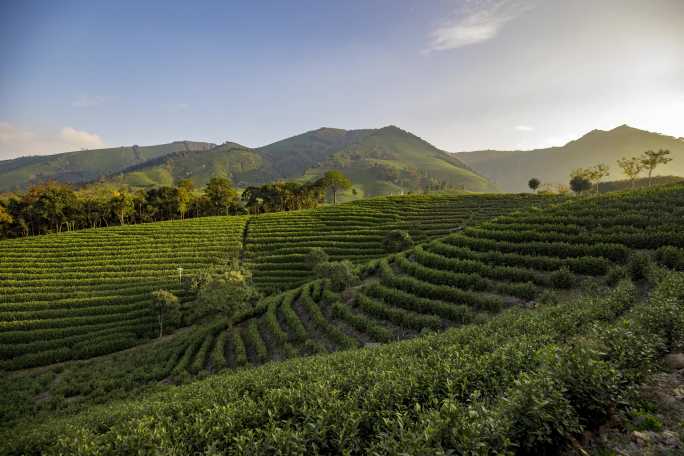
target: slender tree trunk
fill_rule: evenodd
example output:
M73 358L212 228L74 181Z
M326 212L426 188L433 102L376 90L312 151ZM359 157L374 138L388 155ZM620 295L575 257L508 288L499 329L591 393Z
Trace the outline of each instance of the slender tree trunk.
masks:
M333 204L336 204L336 190L333 186L332 190L333 194Z
M161 338L163 334L163 316L161 311L160 310L159 317L159 329L160 327L159 334L159 338Z
M652 173L653 169L651 168L649 169L648 180L648 187L651 187Z

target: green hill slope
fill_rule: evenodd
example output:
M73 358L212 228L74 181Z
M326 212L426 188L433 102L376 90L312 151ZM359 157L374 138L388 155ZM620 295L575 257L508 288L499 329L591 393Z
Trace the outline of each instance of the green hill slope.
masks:
M625 178L616 163L619 158L637 156L647 150L669 149L673 160L668 164L657 167L656 175L684 176L684 139L672 137L633 128L624 125L609 131L595 130L561 147L524 151L504 151L486 150L453 154L460 160L491 180L503 190L513 192L528 191L527 183L530 178L537 177L544 183L563 184L569 182L569 173L575 168L592 166L599 163L607 163L610 167L610 180Z
M24 187L32 183L50 178L73 183L82 183L108 176L108 181L138 187L150 187L175 184L182 179L191 178L196 186L203 186L213 176L228 176L239 186L259 185L277 180L308 180L317 178L329 169L339 169L349 175L354 183L354 191L341 195L343 200L361 197L451 188L479 191L493 191L495 187L451 155L438 149L421 139L396 127L386 127L374 130L349 130L323 128L282 140L266 146L252 149L231 142L216 146L205 143L173 143L168 145L134 148L121 148L76 152L45 157L27 157L0 163L1 192Z
M55 155L22 157L16 159L0 161L0 192L10 191L26 188L32 184L51 179L76 184L96 180L122 171L127 168L176 152L206 150L214 145L201 142L179 141L167 144L150 146L136 146L69 152Z
M219 321L116 359L98 359L79 366L43 372L39 378L18 375L3 382L12 394L3 406L3 413L28 413L35 398L65 394L64 400L52 404L53 410L82 410L80 415L20 423L8 429L0 443L15 454L73 454L124 454L149 448L168 453L260 454L277 450L284 454L398 453L435 454L489 448L505 455L523 449L526 454L557 454L570 438L605 422L631 399L630 394L665 352L684 343L684 275L651 268L643 278L630 269L639 286L622 279L630 274L621 267L633 257L664 246L684 247L683 222L684 186L676 186L575 199L543 209L519 211L448 235L366 265L361 284L337 294L322 280L264 299L257 308L232 322ZM177 389L158 384L159 393L91 408L87 398L131 387L131 382L202 376L225 369L229 372ZM268 364L253 370L234 368L335 350L342 353ZM406 337L414 340L375 346Z

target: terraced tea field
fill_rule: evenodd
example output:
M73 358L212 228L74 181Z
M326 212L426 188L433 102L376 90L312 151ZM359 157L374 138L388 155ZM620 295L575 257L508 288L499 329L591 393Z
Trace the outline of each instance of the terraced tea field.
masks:
M253 271L255 284L266 292L291 288L312 279L312 271L304 264L304 254L312 247L321 247L329 254L332 260L349 260L359 263L387 255L382 244L384 234L393 229L406 230L418 242L444 235L472 224L525 207L536 206L542 207L560 200L556 197L528 195L444 195L417 195L402 197L386 197L361 200L342 205L325 207L318 210L267 214L252 218L247 228L245 259Z
M321 246L335 259L349 258L358 261L382 256L382 237L389 229L406 228L419 240L443 234L453 226L498 215L519 208L545 204L556 199L531 196L507 197L488 195L475 196L442 195L381 198L313 210L271 214L254 217L216 217L89 230L0 242L0 369L15 369L43 365L73 359L83 359L131 347L154 335L157 324L151 305L150 291L164 287L189 301L179 282L178 267L188 276L228 257L243 256L254 269L254 281L264 291L293 288L311 278L311 272L303 266L303 252L313 246Z
M152 289L165 288L187 299L180 285L178 267L182 267L185 274L192 274L227 256L235 256L240 249L246 217L212 217L200 219L97 229L0 242L0 367L8 369L48 364L76 358L86 358L130 347L147 337L155 334L156 318L150 306Z
M287 441L297 434L299 452L341 451L350 444L332 429L315 437L310 429L342 420L351 430L347 436L362 452L414 447L427 452L477 443L501 449L554 442L563 435L563 413L572 415L575 430L599 418L600 413L623 399L612 397L597 405L586 402L603 400L602 390L623 391L643 377L666 347L684 346L684 277L655 266L656 260L672 268L684 268L684 241L684 185L656 189L577 199L532 207L524 198L469 197L438 197L431 201L444 213L451 209L456 230L429 214L427 197L408 197L414 206L402 222L388 215L398 199L384 198L361 204L292 213L266 217L193 220L198 224L216 224L205 233L197 227L181 241L145 233L159 248L123 250L139 264L156 264L153 253L187 249L197 253L193 264L189 251L184 264L190 271L216 258L216 252L190 247L190 237L201 245L234 249L245 238L248 246L242 254L257 269L279 257L283 264L300 264L304 246L322 246L334 257L355 259L360 265L360 284L336 293L328 281L285 276L305 283L263 298L257 306L231 321L221 318L132 349L97 358L33 371L17 371L0 380L4 396L0 403L0 422L17 431L32 416L81 412L99 403L161 389L141 405L125 402L63 420L59 418L5 437L17 453L36 453L47 447L62 453L121 452L123 448L155 447L173 451L194 451L263 452L268 447L290 452ZM528 411L552 435L536 442L537 424L527 434L496 413L520 415L531 399L527 394L564 395L563 410ZM461 430L472 422L496 424L508 440L490 441L492 430L455 442L443 432L424 440L418 436L425 423ZM402 253L386 255L371 246L381 244L378 232L407 227L421 243ZM174 433L150 435L140 425L164 419L173 424ZM346 232L355 242L339 238L332 222L334 218L360 224ZM165 385L211 375L216 378L167 393ZM30 357L12 357L7 344L5 366L18 367ZM366 432L352 425L353 415L372 423ZM246 412L257 421L247 429L238 424ZM273 241L275 255L259 255L269 239ZM297 358L339 351L344 353L305 360ZM99 236L105 229L63 236ZM571 341L602 347L600 354ZM331 233L329 238L314 233L312 225ZM120 228L122 239L126 230L153 229L148 226ZM213 417L205 430L198 415ZM149 270L176 272L170 268L149 266ZM114 426L99 426L105 415ZM270 432L275 426L284 432L279 436ZM352 256L354 242L362 255ZM577 379L577 371L594 377ZM449 402L452 410L434 407ZM474 416L470 406L482 407Z

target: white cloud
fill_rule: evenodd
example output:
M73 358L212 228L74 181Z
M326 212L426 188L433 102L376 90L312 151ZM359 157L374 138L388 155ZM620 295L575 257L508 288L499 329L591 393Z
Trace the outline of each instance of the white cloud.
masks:
M85 149L102 148L106 145L99 135L69 127L65 127L57 132L40 132L20 127L8 122L0 122L0 159L4 159L27 155L41 155Z
M190 109L190 105L186 103L178 103L176 104L172 104L167 107L169 112L174 113L184 112Z
M518 125L514 127L515 130L521 132L530 132L534 130L534 127L526 125Z
M95 95L97 96L89 95L82 95L72 102L72 107L83 108L88 108L103 104L111 99L111 97L103 96Z
M439 27L432 32L430 45L427 51L439 51L455 49L479 43L494 38L505 24L517 18L532 7L530 2L514 0L477 0L468 3L462 11L458 12L452 20L446 24Z

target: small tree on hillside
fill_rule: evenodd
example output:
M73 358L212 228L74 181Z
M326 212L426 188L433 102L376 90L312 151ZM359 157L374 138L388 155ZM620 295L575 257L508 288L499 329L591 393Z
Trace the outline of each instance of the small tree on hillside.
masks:
M592 184L587 178L577 175L570 180L569 184L572 191L579 195L586 191L590 189Z
M399 252L408 249L412 247L414 243L410 235L407 231L401 230L390 230L385 236L383 240L383 246L386 252L391 253Z
M181 219L185 219L185 215L188 211L192 199L192 195L193 185L192 180L188 179L182 179L178 184L177 189L177 205L179 214Z
M599 189L599 184L602 179L606 177L610 174L609 166L605 164L599 164L589 169L589 180L595 184L595 192L598 193Z
M215 215L229 215L231 206L235 205L238 200L238 196L237 192L234 188L230 179L221 177L213 177L208 183L204 191L209 201Z
M336 204L336 195L339 190L345 190L351 188L352 184L351 180L340 171L332 170L325 173L322 179L323 185L331 190L333 198L333 204Z
M204 318L216 315L231 319L237 314L253 307L261 295L251 284L251 273L241 265L237 259L230 259L224 263L213 267L196 275L192 280L191 287L197 291L197 298L189 305L184 317L187 323L193 323Z
M638 157L634 157L630 158L623 157L617 161L618 165L622 170L625 175L629 178L631 188L634 188L635 180L644 168L644 166L642 162L642 158Z
M538 189L541 183L539 179L535 178L533 178L528 181L528 186L534 193Z
M342 291L351 286L356 285L359 281L358 275L352 263L348 260L345 260L337 262L326 262L318 264L315 269L316 277L329 280L331 284L332 289L336 291Z
M169 326L177 324L180 319L180 309L178 297L166 290L161 289L155 291L152 293L153 305L158 315L159 327L159 337L162 338L164 331L164 325Z
M644 167L644 169L648 170L648 185L650 188L652 181L652 174L653 172L659 164L666 164L672 160L672 158L666 156L670 154L670 151L661 149L656 152L652 150L647 150L641 158L641 162Z
M304 259L306 264L311 270L315 269L317 265L329 261L329 256L322 248L318 247L311 247L307 253Z

